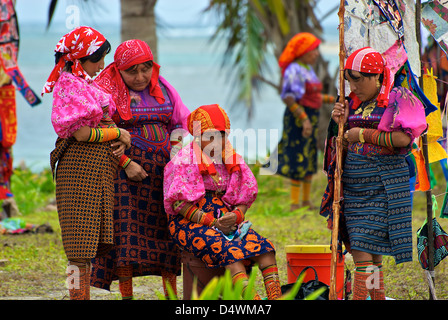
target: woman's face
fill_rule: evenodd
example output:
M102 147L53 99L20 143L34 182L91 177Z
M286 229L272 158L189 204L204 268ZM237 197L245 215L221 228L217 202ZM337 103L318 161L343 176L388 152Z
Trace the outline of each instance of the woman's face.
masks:
M203 152L207 155L212 158L217 157L215 158L220 158L222 153L225 149L226 142L227 136L225 132L214 130L206 130L201 136L201 148Z
M350 77L349 73L345 70L345 76L350 86L350 90L362 101L368 101L373 99L378 95L379 89L377 86L377 81L381 75L378 74L372 77L366 77L362 76L359 72L351 70L352 74L356 79Z
M105 55L103 55L103 57L97 62L93 62L89 60L87 60L83 62L81 62L81 65L86 73L92 78L96 76L104 67L105 64L104 63Z
M320 53L318 48L316 48L304 54L298 58L299 61L305 64L311 65L315 64L318 58Z
M153 68L153 63L151 60L150 63L142 63L134 66L126 70L120 70L120 73L127 87L135 91L143 91L149 84L151 79Z

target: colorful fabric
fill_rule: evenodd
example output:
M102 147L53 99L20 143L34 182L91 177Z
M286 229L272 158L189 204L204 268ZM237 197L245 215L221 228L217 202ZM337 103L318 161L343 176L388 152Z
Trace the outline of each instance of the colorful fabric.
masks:
M53 99L53 105L51 115L51 121L57 135L62 138L66 138L71 136L79 129L84 126L88 126L92 128L97 127L103 117L103 107L109 106L106 108L108 116L114 114L115 110L115 105L110 95L106 93L94 84L91 85L83 78L67 72L63 72L54 86Z
M153 55L151 50L147 43L141 40L133 39L124 42L118 46L114 55L114 61L110 64L96 77L95 81L109 93L112 94L113 99L116 103L118 112L121 118L128 121L132 117L131 108L131 96L128 88L124 82L119 71L127 69L135 65L150 61L153 61ZM159 71L160 67L157 63L153 62L152 73L150 83L148 87L150 95L154 97L158 103L162 104L166 101L159 83Z
M122 119L118 112L114 114L113 118L120 128L125 128L131 135L131 144L142 150L150 151L163 157L169 159L171 149L170 138L172 133L176 130L187 131L184 127L189 111L179 98L175 89L168 85L166 81L161 81L160 84L164 97L164 102L159 104L156 99L145 90L140 92L129 90L129 94L131 98L130 111L131 109L131 116L128 120Z
M422 18L422 22L425 27L431 34L438 43L442 50L446 53L448 53L448 8L446 4L442 4L440 1L434 0L433 1L429 1L422 4L422 9L421 14Z
M351 250L355 249L373 254L393 256L397 264L403 262L412 261L412 209L410 199L409 168L404 156L386 156L368 157L348 152L343 170L342 181L344 187L343 191L344 203L344 215L349 236Z
M0 3L1 8L0 25L0 65L12 80L21 94L22 94L26 101L33 107L37 105L42 101L39 98L29 86L25 78L19 69L17 61L19 46L19 29L13 0L1 0Z
M45 84L41 95L52 92L53 88L60 76L66 62L73 62L71 69L72 74L85 80L90 84L93 80L91 78L83 68L79 60L81 58L86 57L96 52L106 41L105 37L101 33L90 27L82 26L77 28L76 28L62 37L56 45L55 52L64 54L59 60L52 71Z
M284 71L281 95L282 100L288 96L292 96L300 105L315 109L319 109L322 105L322 84L311 66L299 63L291 63Z
M283 120L283 130L281 139L277 147L271 155L268 162L263 167L274 172L276 174L295 180L303 181L306 176L312 175L317 172L317 140L318 130L319 110L310 108L304 107L305 112L310 120L313 130L310 137L305 137L302 135L303 125L301 121L298 121L288 108L285 109Z
M308 52L313 50L318 47L321 41L317 37L310 33L306 32L300 32L290 39L282 53L279 58L278 62L283 74L287 66L295 60L304 54Z
M192 254L203 261L208 268L215 268L222 267L236 262L246 260L245 265L250 265L253 263L249 259L266 253L275 251L273 244L267 239L263 237L250 228L244 238L237 241L228 240L216 229L189 221L180 215L169 215L169 229L174 242L183 250ZM208 193L196 203L203 212L212 213L217 217L219 213L218 209L224 212L228 211L227 207L220 198Z
M199 136L208 130L226 131L227 135L230 131L230 120L223 108L216 104L211 105L205 105L198 108L191 113L188 117L188 129L191 134L199 139ZM225 166L230 173L240 170L239 165L243 160L234 150L229 140L226 139L225 147L222 151L222 160ZM197 142L194 142L193 147L196 157L196 161L202 174L216 175L216 170L213 162L201 149Z
M90 259L107 253L113 243L113 223L112 219L114 190L113 181L117 169L118 159L113 155L110 142L94 143L78 142L74 138L68 139L57 138L56 147L52 152L50 157L53 173L56 169L55 179L56 185L56 199L63 246L68 259Z
M240 170L230 174L224 164L219 163L215 164L217 175L221 178L216 181L209 175L202 175L196 162L196 156L193 150L193 146L194 142L191 143L179 151L173 159L166 166L164 172L164 204L167 214L176 215L173 206L176 201L183 201L196 203L205 196L206 190L213 190L219 192L225 192L221 199L231 209L238 205L247 205L249 208L255 200L258 192L257 182L251 170L244 162L240 164Z
M344 68L345 70L349 69L355 71L376 74L383 74L383 82L377 98L378 104L381 107L385 107L388 105L389 95L393 85L393 74L386 64L385 60L380 53L369 47L365 47L357 50L348 57ZM357 108L361 102L352 91L349 96L354 102L352 107Z
M15 95L15 89L13 85L5 85L0 87L0 97L1 105L0 112L1 134L1 143L4 148L9 148L13 146L16 140L17 132L16 102Z
M118 267L129 265L133 266L133 277L152 275L160 276L164 270L179 276L181 266L179 250L169 235L167 217L163 205L163 174L164 168L169 159L160 155L139 148L134 145L125 153L144 168L149 176L142 181L133 181L128 178L124 170L120 170L114 181L115 189L113 217L114 235L114 247L104 256L92 260L92 276L91 285L109 291L112 281L119 279L116 273Z

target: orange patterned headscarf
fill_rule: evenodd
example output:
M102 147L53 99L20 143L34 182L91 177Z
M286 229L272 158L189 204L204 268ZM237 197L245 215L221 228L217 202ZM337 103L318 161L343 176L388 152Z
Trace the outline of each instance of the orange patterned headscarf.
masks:
M217 104L213 104L211 105L205 105L198 108L189 115L187 120L189 132L196 138L193 147L201 174L216 175L216 170L211 159L207 155L203 153L197 141L202 134L208 130L225 131L223 132L230 133L230 120L226 112ZM239 164L242 159L234 150L228 138L226 141L225 150L222 151L222 158L228 172L231 173L240 170Z
M319 46L321 40L312 34L307 32L302 32L295 35L288 43L279 58L278 62L283 74L287 66L296 59L308 52L313 50Z

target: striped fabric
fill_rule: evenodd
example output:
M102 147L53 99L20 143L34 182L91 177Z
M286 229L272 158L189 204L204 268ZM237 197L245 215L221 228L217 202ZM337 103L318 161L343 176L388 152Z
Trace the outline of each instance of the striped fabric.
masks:
M342 180L344 187L344 210L350 241L351 249L355 249L373 254L394 256L396 263L412 261L412 217L410 197L409 170L407 163L403 155L369 157L349 152L346 159Z

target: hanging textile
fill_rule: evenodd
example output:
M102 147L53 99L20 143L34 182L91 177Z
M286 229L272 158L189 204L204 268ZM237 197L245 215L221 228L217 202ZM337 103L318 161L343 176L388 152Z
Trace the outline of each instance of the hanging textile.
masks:
M38 105L41 101L29 86L19 68L17 62L19 43L19 34L17 17L15 12L14 5L12 0L0 0L0 4L1 8L0 13L0 60L1 66L12 80L21 94L22 94L26 101L32 106Z
M425 27L431 34L438 43L443 51L448 54L448 4L443 5L438 0L434 0L422 4L421 18L422 22Z
M446 152L442 146L438 141L438 139L443 138L443 133L442 122L437 93L437 89L436 78L433 74L433 69L429 70L426 70L426 72L423 76L423 91L425 95L437 109L426 117L428 125L427 137L428 145L428 162L431 163L444 159L448 158L448 156Z

